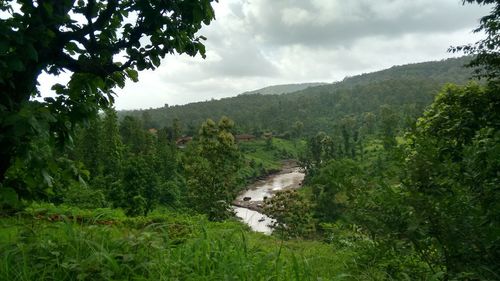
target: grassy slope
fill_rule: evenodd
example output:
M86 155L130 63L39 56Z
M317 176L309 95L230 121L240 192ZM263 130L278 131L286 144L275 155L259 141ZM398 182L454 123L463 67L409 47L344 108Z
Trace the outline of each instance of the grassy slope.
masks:
M355 271L355 251L318 241L292 240L283 242L278 235L268 236L250 231L247 226L236 220L231 220L221 223L209 222L205 217L168 210L158 210L147 216L132 218L125 216L121 210L111 209L84 210L69 206L55 206L48 204L34 204L16 217L0 218L0 280L341 280L364 279L365 272ZM269 171L279 168L283 159L294 158L305 143L274 138L272 150L268 149L264 140L253 141L239 144L248 162L253 160Z
M242 167L241 172L246 178L253 179L270 173L279 170L283 164L283 160L298 159L299 153L304 150L305 145L305 141L292 141L273 137L271 149L266 145L266 141L262 139L246 142L242 142L237 145L244 155L246 165Z
M336 249L331 245L315 241L282 241L277 238L250 232L246 226L236 221L217 223L209 222L202 217L158 212L147 217L127 218L120 211L103 209L94 211L83 211L73 208L55 207L48 205L39 205L17 218L0 218L0 275L2 280L201 280L334 280L346 275L351 258L352 253Z
M268 236L253 232L241 222L234 220L218 223L210 222L203 216L190 214L180 211L158 210L145 217L128 218L121 210L108 209L83 210L69 206L55 206L47 204L35 204L16 217L0 217L0 280L383 280L387 275L375 265L363 266L371 262L362 261L363 257L356 245L365 240L349 230L345 233L336 229L335 237L340 243L326 243L321 241L303 240L282 241L278 235ZM244 151L247 162L259 163L268 171L279 168L283 159L295 158L304 147L304 142L296 142L274 138L272 148L268 148L264 140L240 143L240 148ZM364 248L377 247L368 241L359 245ZM372 150L381 144L371 144Z

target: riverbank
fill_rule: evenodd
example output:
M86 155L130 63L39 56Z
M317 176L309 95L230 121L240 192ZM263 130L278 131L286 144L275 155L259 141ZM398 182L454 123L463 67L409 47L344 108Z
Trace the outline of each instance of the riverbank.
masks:
M260 212L262 211L263 202L265 198L273 196L277 192L283 190L300 188L305 175L295 160L286 160L282 162L282 166L280 170L262 179L255 182L247 187L232 203L234 206L248 209Z

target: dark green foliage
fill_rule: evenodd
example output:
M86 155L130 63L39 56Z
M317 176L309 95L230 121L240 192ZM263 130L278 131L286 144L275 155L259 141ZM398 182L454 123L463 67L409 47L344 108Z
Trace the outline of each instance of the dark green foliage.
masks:
M114 109L107 109L103 118L102 125L101 141L100 145L101 149L101 157L105 160L105 164L103 168L103 174L110 176L115 180L119 178L123 155L123 150L124 148L119 133L117 114Z
M470 278L499 278L500 269L493 261L500 259L498 244L498 233L500 233L500 224L498 213L499 192L498 188L500 180L498 172L500 153L499 131L500 94L496 88L483 88L473 83L465 87L448 86L438 96L435 102L418 122L416 132L411 135L407 154L406 173L403 183L409 194L407 203L415 210L411 219L416 223L414 232L407 233L417 246L427 251L437 251L436 263L441 264L449 275Z
M91 121L89 126L81 128L77 131L77 137L75 140L75 152L72 158L77 161L81 161L90 172L90 177L88 182L89 188L97 192L104 194L107 202L117 207L123 199L123 191L121 188L123 153L124 148L119 134L116 113L115 109L107 109L104 113L103 118L99 117Z
M352 154L344 150L347 141L347 146L349 149L349 142L350 138L347 134L347 131L344 127L343 134L344 144L340 136L334 137L329 136L323 132L319 132L316 136L311 138L308 143L305 153L301 157L301 164L306 170L306 177L305 181L307 182L317 174L321 168L323 166L333 159L337 159L350 156ZM356 149L353 146L352 149Z
M491 14L482 19L479 31L485 31L488 38L471 47L463 47L469 54L477 54L471 64L484 67L476 72L489 80L487 84L447 85L419 119L420 114L444 82L463 82L470 72L456 67L470 58L405 66L345 79L342 83L320 86L281 96L250 95L181 107L166 107L167 115L159 110L142 111L117 120L116 112L109 110L94 119L89 118L112 99L108 91L116 85L122 86L126 76L135 81L138 69L158 67L159 58L174 49L191 54L205 51L194 34L202 20L212 20L210 1L180 1L176 7L167 7L169 18L182 25L159 32L148 29L168 19L161 17L148 17L162 12L149 5L168 5L171 1L156 2L80 1L75 11L103 25L103 33L89 26L81 31L63 16L71 7L65 2L45 1L45 5L30 7L30 1L21 1L21 14L0 23L0 56L6 63L0 65L0 91L0 122L1 136L0 170L7 167L0 188L0 277L9 280L104 280L155 280L170 279L193 280L321 280L325 279L384 280L500 280L500 130L500 91L498 87L498 1L467 1L495 5ZM182 217L164 208L187 207L215 222L230 218L230 203L247 179L254 179L279 167L277 159L296 157L302 146L301 137L309 138L301 159L307 173L304 188L279 193L265 201L264 212L276 220L274 227L285 238L320 238L329 244L310 241L278 241L274 238L251 234L237 222L208 223L205 217ZM68 86L55 86L59 96L42 103L26 99L35 92L32 70L39 73L49 63L37 53L54 47L54 38L73 32L87 32L87 45L67 44L61 48L73 55L74 65L64 67L65 61L54 61L47 71L54 73L66 68L75 72ZM132 37L134 28L145 28L144 33L153 32L151 46L142 50L134 43L124 47L133 62L120 65L112 62L115 44L129 44L116 36ZM228 118L204 122L193 142L183 149L178 149L175 142L184 132L194 136L201 120L227 113L238 121L238 127ZM87 120L77 131L74 151L55 145L63 143L77 120ZM266 137L253 142L236 144L233 135L237 131ZM121 24L127 12L142 11L145 17L134 26ZM8 216L21 208L26 199L53 202L60 205L35 204L14 216ZM24 25L47 19L38 36L32 32L35 25ZM166 43L167 36L182 36L180 41ZM180 29L188 34L168 34ZM0 9L5 10L9 4L0 2ZM22 42L18 38L24 34L29 40ZM121 206L122 210L100 208ZM97 5L87 10L82 5ZM18 90L21 81L29 82ZM17 24L15 30L7 24ZM158 124L172 124L163 128Z
M487 37L473 44L449 48L451 52L463 52L469 55L474 55L474 59L467 65L475 68L474 72L477 77L486 79L492 83L498 83L500 75L500 48L499 44L500 24L500 3L495 0L463 0L463 3L475 3L482 5L492 5L491 13L481 18L479 27L474 30L475 33L484 33Z
M210 220L222 220L228 218L232 212L229 211L230 203L235 197L238 185L238 171L241 166L241 158L233 136L231 132L234 125L233 121L224 116L217 124L213 121L209 119L203 123L199 132L199 137L198 144L189 151L184 162L186 173L189 205L199 212L207 214Z
M123 180L124 200L121 205L126 211L128 215L145 215L151 211L158 203L159 184L159 179L157 175L152 160L145 156L130 156L124 165Z
M326 84L328 83L316 83L312 83L290 84L286 84L270 86L262 88L257 90L249 91L242 93L242 95L255 94L270 95L274 95L285 94L290 93L317 86Z
M107 207L108 203L106 199L105 194L99 189L95 189L88 186L88 185L77 182L74 182L68 186L66 190L64 190L63 199L64 203L73 206L81 208L90 209Z
M155 69L166 55L174 52L193 56L197 54L205 55L205 48L202 42L205 38L196 34L204 24L208 24L215 18L211 0L183 1L52 1L1 1L0 40L0 189L15 190L18 196L29 199L34 197L43 190L20 190L18 185L7 187L5 182L7 170L20 158L24 161L34 161L31 165L40 164L29 173L47 173L48 169L43 160L30 157L33 139L48 138L60 145L70 143L72 131L77 123L84 122L96 116L99 109L107 108L114 102L113 87L124 87L126 78L137 82L138 74L136 70ZM54 76L66 71L72 75L67 85L55 84L52 89L57 93L56 97L45 98L43 102L32 100L38 93L38 77L43 71ZM125 61L120 60L125 53ZM147 43L142 38L148 38Z
M388 105L399 117L409 117L412 121L421 114L424 108L432 102L434 96L445 83L453 82L464 85L471 75L471 70L461 67L471 60L467 57L457 59L453 59L394 67L386 70L347 78L341 82L308 88L300 91L283 95L262 95L258 94L246 95L205 102L201 102L180 106L172 106L147 110L153 121L159 124L171 124L174 119L180 120L187 135L194 135L198 126L208 118L215 120L228 115L238 126L234 129L240 133L251 133L260 137L259 132L272 132L276 136L287 133L297 132L297 122L302 123L300 132L302 136L311 137L321 130L330 135L339 133L341 129L340 120L344 118L355 118L360 125L366 114L371 113L367 129L374 130L380 126L379 112L382 105ZM121 117L129 114L140 119L144 111L126 111L120 113ZM395 131L399 130L405 123L399 122L393 126Z
M130 116L126 116L120 123L120 134L122 138L124 143L130 152L136 154L143 152L146 148L146 135L142 123L139 119Z
M152 133L143 129L140 121L132 117L124 118L119 127L117 123L116 111L108 108L102 118L98 118L92 121L91 126L80 130L79 136L76 140L76 152L73 160L81 161L92 167L88 187L83 191L81 200L85 200L86 194L104 194L107 203L115 207L121 207L130 215L141 215L146 214L160 204L166 206L175 206L179 204L182 180L178 172L179 168L175 146L168 136L165 128L156 133ZM78 202L78 198L72 192L70 197L65 198L64 202ZM97 133L94 128L101 128Z
M295 190L287 190L278 192L272 197L264 200L264 204L263 213L275 220L272 226L276 233L284 238L311 237L315 231L315 225L312 214L312 207L305 197L300 194Z
M83 129L79 130L76 135L75 140L78 145L75 148L75 157L81 161L89 171L92 176L96 176L100 174L104 164L102 154L100 150L105 147L100 144L102 138L101 134L104 133L100 119L96 118L91 120L87 126Z
M384 105L380 107L380 114L379 112L380 120L380 132L383 143L385 149L390 149L396 145L396 131L398 127L398 117L394 111L392 110L390 106Z
M80 163L71 161L66 154L58 151L48 137L44 137L31 141L29 149L28 158L21 157L17 157L6 173L6 177L0 189L0 207L1 211L15 210L22 207L31 200L48 200L59 203L64 201L64 196L69 186L82 184L89 176L89 171Z
M389 274L395 278L403 272L409 276L440 276L445 278L462 280L479 279L496 280L500 273L496 261L500 258L498 245L500 232L499 207L500 123L500 92L494 87L484 87L473 83L463 87L448 85L439 94L412 131L407 134L400 148L391 146L375 153L369 152L363 160L331 160L321 164L311 176L308 169L308 184L311 189L311 199L315 206L315 215L319 222L336 222L340 228L346 223L353 224L377 246L361 250L362 255L368 254L366 262L373 262L386 269ZM327 225L319 225L326 236L330 231ZM416 267L408 271L397 267Z
M312 199L315 204L314 208L315 216L320 222L334 222L341 218L348 204L348 198L353 192L356 186L360 186L361 179L360 178L362 174L360 168L355 161L348 159L342 159L340 160L331 160L324 164L322 168L317 173L308 183L312 190Z

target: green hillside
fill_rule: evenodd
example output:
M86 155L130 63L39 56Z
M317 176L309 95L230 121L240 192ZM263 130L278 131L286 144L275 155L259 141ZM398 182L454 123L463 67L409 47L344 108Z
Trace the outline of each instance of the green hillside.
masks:
M328 83L303 83L299 84L287 84L270 86L255 90L242 93L242 95L251 94L273 95L278 94L285 94L294 92L306 89L312 87L319 86L327 84Z
M364 85L376 82L401 79L432 79L438 81L444 81L450 83L462 83L470 78L471 70L462 67L470 61L471 57L459 57L461 58L444 59L444 60L394 66L388 69L375 72L358 75L351 77L347 77L342 81L336 84L338 87L352 87L358 85Z
M218 119L222 116L227 116L234 120L237 126L237 132L259 134L270 130L277 135L292 135L296 122L303 123L303 134L312 135L319 131L334 132L343 118L348 117L355 117L356 122L362 122L365 115L371 112L377 123L381 106L390 106L391 110L400 114L400 120L411 120L420 115L424 108L431 103L436 93L447 83L464 84L471 75L471 70L463 67L471 58L466 57L392 67L389 69L372 73L347 78L340 82L308 88L284 95L274 95L252 94L217 100L147 110L127 111L118 112L120 116L130 115L143 118L146 127L161 128L171 126L174 119L178 119L184 134L193 135L197 132L199 124L208 118ZM403 121L400 125L405 126Z

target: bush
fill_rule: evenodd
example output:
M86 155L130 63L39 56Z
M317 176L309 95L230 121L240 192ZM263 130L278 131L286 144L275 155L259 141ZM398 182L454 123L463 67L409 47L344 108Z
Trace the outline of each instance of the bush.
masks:
M272 198L265 198L263 213L275 220L272 226L278 234L282 234L283 236L288 238L301 237L311 237L315 232L315 224L312 217L312 209L310 203L300 194L295 190L287 190L276 193Z

